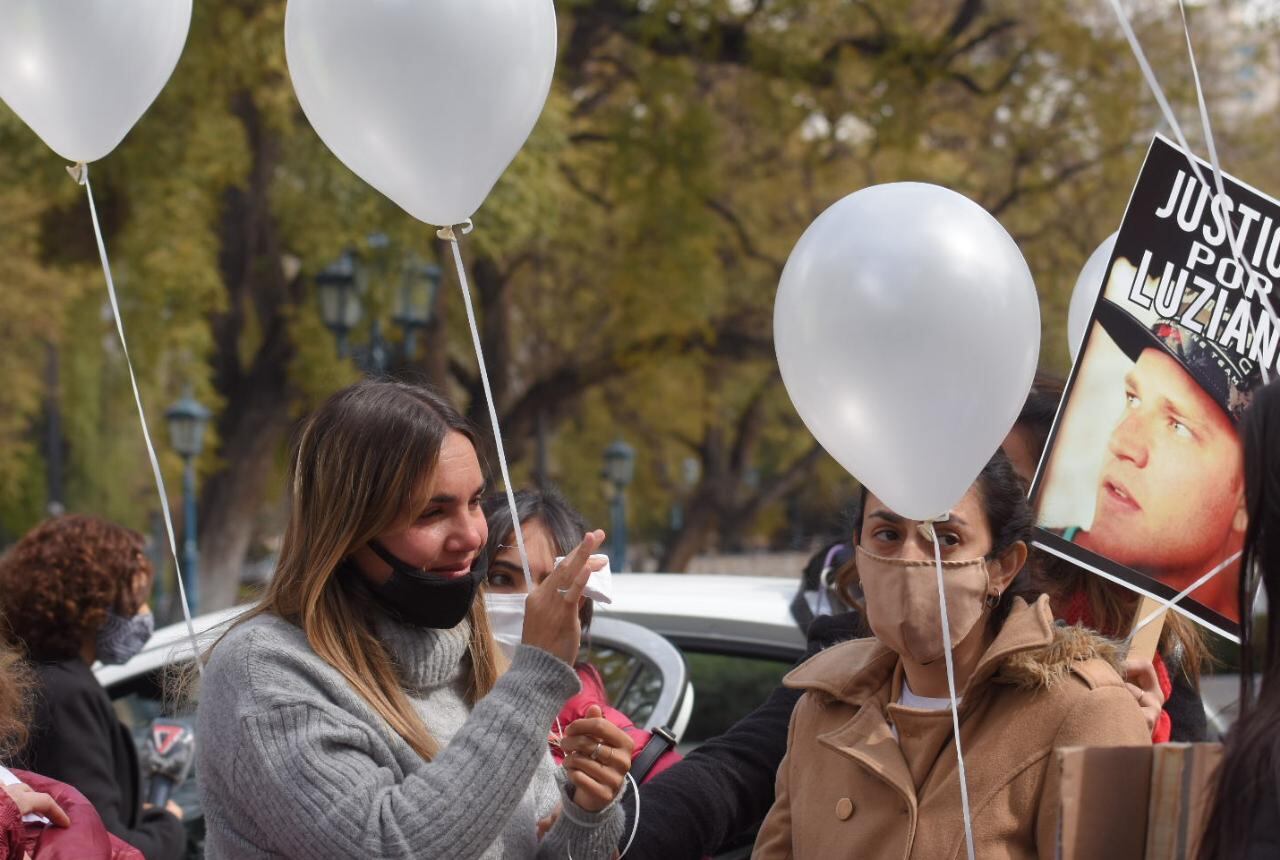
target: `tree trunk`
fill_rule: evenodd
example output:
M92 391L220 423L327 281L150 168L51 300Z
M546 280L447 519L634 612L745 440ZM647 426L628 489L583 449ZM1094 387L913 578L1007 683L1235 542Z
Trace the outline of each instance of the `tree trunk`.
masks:
M208 480L201 495L200 520L198 524L201 561L199 610L204 613L234 605L246 556L249 550L259 505L270 489L268 483L275 474L274 462L289 425L284 365L275 368L263 367L247 376L234 399L230 399L218 422L222 442L220 457L226 467Z
M226 404L217 421L222 469L208 478L201 495L198 526L201 561L199 612L218 610L234 603L260 505L275 471L272 467L290 423L290 397L287 370L293 351L285 311L299 300L303 284L286 279L281 263L281 248L270 204L270 185L279 153L278 141L261 122L256 106L247 94L236 100L235 110L246 129L254 159L247 187L229 191L224 204L220 264L229 295L227 310L212 321L215 351L212 357L213 383ZM261 346L246 369L240 358L240 339L250 304L263 330Z
M498 415L503 416L509 388L511 355L508 311L503 302L505 276L495 261L485 256L475 255L471 263L471 277L474 287L473 302L491 390ZM469 401L466 406L466 415L475 427L480 428L484 455L492 465L497 466L497 450L493 440L492 428L478 367L469 392ZM511 460L519 460L524 449L523 439L517 444L505 435L503 441Z
M664 549L659 562L659 570L663 572L685 572L693 558L709 546L716 534L719 523L719 516L715 504L702 494L696 494L689 502L685 510L683 526Z

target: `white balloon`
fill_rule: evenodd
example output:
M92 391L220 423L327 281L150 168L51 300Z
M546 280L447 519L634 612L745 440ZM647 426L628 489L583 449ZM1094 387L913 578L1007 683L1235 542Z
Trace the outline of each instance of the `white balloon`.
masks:
M1069 351L1073 362L1077 359L1091 317L1098 298L1103 289L1108 267L1115 248L1118 231L1103 241L1087 260L1075 284L1069 306L1067 327Z
M1015 423L1036 372L1040 335L1038 300L1031 273L1015 242L990 214L961 195L937 186L915 182L873 186L843 198L818 217L799 239L783 271L775 305L775 347L783 380L794 405L813 435L838 462L897 513L917 520L940 516L959 501Z
M0 98L55 152L71 162L90 162L102 158L117 146L163 89L178 62L188 33L192 10L192 0L0 0Z
M474 214L534 128L550 90L557 47L556 18L551 0L288 0L285 27L287 63L303 111L325 144L352 170L419 220L436 225L460 224Z

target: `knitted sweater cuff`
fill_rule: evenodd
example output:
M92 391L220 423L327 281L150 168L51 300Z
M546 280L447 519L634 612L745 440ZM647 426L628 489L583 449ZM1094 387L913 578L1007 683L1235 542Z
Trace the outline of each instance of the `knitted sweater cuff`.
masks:
M539 857L597 858L601 859L613 857L622 838L625 819L617 797L607 806L597 812L589 812L576 805L569 797L567 780L561 779L561 815L540 847Z
M530 718L547 727L548 731L565 702L581 689L580 680L572 667L548 652L536 647L521 644L517 648L510 667L500 680L498 685L518 697L524 707L532 707L540 709L535 713L531 713Z

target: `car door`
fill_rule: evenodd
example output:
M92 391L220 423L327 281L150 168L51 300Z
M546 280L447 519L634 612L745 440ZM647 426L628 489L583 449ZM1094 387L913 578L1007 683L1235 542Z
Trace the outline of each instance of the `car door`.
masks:
M684 658L680 650L664 637L638 624L614 618L596 617L586 637L580 659L592 663L602 674L611 705L630 717L638 726L650 730L664 726L679 740L687 727L693 707L693 692Z

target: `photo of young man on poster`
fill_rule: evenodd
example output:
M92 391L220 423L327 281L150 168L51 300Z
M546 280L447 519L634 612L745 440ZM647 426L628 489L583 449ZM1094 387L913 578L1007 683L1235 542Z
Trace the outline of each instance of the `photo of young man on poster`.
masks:
M1146 574L1180 592L1240 550L1247 524L1240 442L1235 427L1260 379L1257 367L1168 318L1147 326L1105 298L1097 308L1095 321L1133 364L1124 377L1124 404L1110 436L1097 484L1094 521L1087 526L1063 528L1061 536L1084 549ZM1237 623L1236 596L1237 571L1235 563L1190 595L1199 603Z

